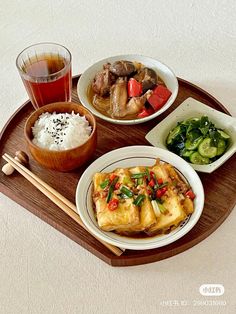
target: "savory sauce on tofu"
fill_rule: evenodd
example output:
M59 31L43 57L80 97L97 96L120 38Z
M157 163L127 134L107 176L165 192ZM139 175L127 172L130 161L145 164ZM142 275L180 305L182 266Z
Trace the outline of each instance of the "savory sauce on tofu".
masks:
M157 160L155 165L152 167L139 166L130 168L120 168L116 169L111 173L95 173L93 179L93 198L94 208L99 228L105 231L113 231L121 235L138 238L150 237L156 235L165 234L170 232L186 219L186 217L194 211L194 194L190 187L170 164Z

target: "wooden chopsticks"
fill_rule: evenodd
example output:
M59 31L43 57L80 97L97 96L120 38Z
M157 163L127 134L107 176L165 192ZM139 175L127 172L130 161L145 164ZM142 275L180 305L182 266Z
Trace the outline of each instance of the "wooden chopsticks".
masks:
M78 213L76 213L76 206L53 188L50 186L36 175L29 170L12 157L5 153L2 157L5 160L10 164L23 176L54 203L82 227L89 232L86 226L85 226ZM120 256L123 252L119 247L114 246L99 239L93 235L94 237L106 247L117 256Z

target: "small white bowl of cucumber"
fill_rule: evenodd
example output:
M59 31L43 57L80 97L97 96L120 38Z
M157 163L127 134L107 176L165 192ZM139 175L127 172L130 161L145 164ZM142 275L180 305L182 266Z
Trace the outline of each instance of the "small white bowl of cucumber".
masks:
M184 159L197 171L210 173L214 171L233 155L236 151L236 119L230 116L209 107L192 98L188 98L175 110L146 135L146 138L152 145L170 150Z

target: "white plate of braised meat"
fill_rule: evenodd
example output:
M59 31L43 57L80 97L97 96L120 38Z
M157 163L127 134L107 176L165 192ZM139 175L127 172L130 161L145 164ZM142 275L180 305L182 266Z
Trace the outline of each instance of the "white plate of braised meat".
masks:
M201 181L194 169L183 159L169 151L149 146L130 146L112 151L100 157L89 166L81 177L76 190L76 200L77 208L81 218L89 231L97 237L109 243L126 249L141 250L152 249L170 244L183 236L192 229L200 217L203 209L204 201L204 193Z
M178 82L176 76L170 68L161 62L150 57L138 55L118 55L120 56L109 57L98 62L89 67L81 76L78 82L77 91L81 103L95 115L100 118L115 124L137 124L145 122L154 118L164 112L172 105L176 98L178 93Z

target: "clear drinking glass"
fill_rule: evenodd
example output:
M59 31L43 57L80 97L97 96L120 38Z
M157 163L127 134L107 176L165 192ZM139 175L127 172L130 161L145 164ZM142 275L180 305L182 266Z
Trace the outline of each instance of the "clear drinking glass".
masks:
M50 103L62 101L71 101L71 89L72 85L71 66L71 54L69 50L63 46L55 43L40 43L33 45L26 48L19 54L16 60L16 65L29 97L35 109Z

